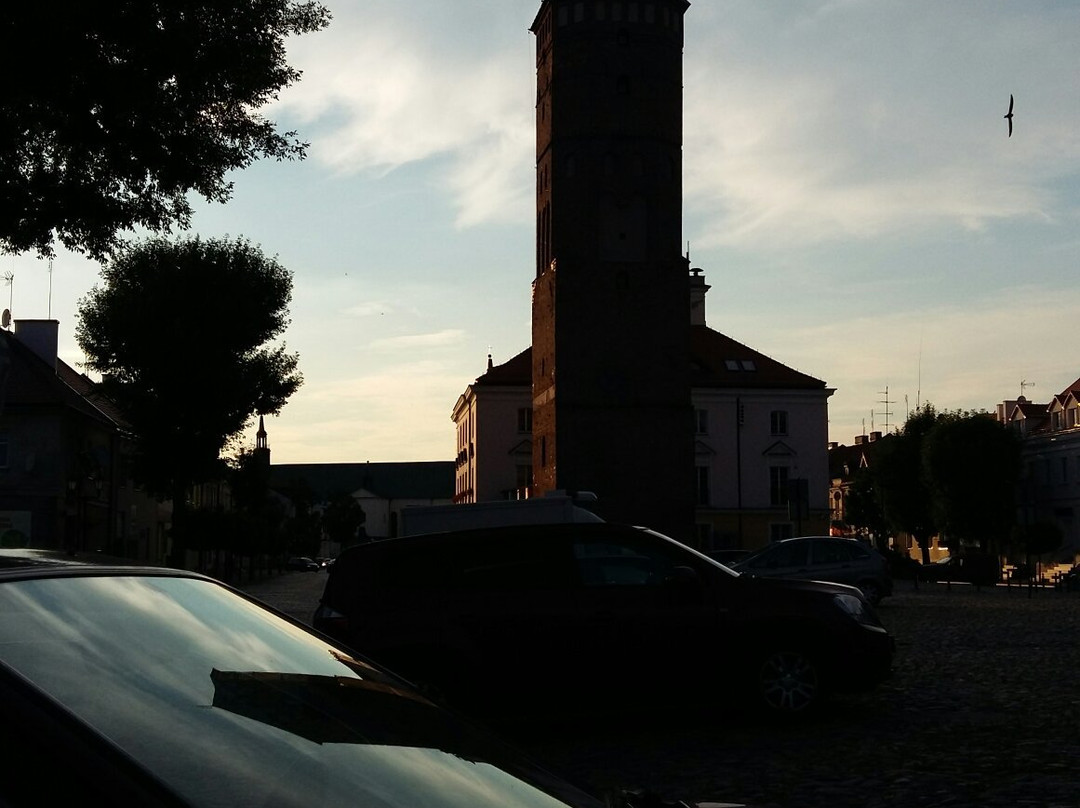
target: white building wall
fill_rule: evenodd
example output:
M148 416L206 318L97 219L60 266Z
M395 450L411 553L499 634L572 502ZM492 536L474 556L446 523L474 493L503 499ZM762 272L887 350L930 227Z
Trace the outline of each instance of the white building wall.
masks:
M480 502L514 498L512 493L517 487L518 474L516 466L520 463L531 464L531 432L519 430L519 410L531 408L531 393L529 388L511 387L479 387L477 391L478 409L483 409L483 429L476 431L475 474L475 501Z
M801 391L797 390L760 391L761 390L696 390L691 394L695 409L704 409L707 413L708 434L697 434L698 451L696 464L710 466L710 506L726 508L738 507L740 500L743 508L766 508L770 506L770 465L787 466L790 479L805 478L808 482L810 508L827 508L829 484L828 459L828 390ZM773 412L786 412L787 430L774 434L772 428ZM737 427L740 404L743 414L741 428Z

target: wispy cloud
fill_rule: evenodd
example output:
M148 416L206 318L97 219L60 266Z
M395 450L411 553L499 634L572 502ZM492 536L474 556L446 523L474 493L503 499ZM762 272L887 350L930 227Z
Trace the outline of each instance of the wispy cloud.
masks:
M376 339L371 344L372 349L380 351L393 351L405 349L438 348L450 347L459 345L464 341L465 333L462 329L447 329L442 331L432 333L405 335Z
M453 35L439 37L436 25L417 25L417 14L427 17L430 9L384 5L377 14L360 14L347 6L330 30L296 43L293 53L305 71L304 81L283 96L278 110L301 119L313 139L311 153L316 160L340 173L370 172L379 177L404 165L440 157L448 162L441 174L444 190L454 199L459 227L490 221L529 221L534 126L530 104L536 77L529 56L533 41L518 18L516 26L503 25L477 32L491 37L479 48L476 40ZM462 4L454 3L454 13L463 13Z

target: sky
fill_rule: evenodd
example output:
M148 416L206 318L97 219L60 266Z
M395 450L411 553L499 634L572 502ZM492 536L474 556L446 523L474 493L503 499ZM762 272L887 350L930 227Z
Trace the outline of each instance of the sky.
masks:
M712 288L706 301L709 326L836 389L829 402L829 440L851 444L859 434L896 429L917 405L929 402L940 410L988 410L1021 394L1044 403L1079 377L1080 267L1080 5L1073 0L693 0L684 20L684 242ZM528 347L534 258L535 44L529 29L540 0L328 0L334 19L327 30L289 41L289 61L304 74L267 112L283 130L297 129L310 146L304 162L262 162L232 176L235 194L227 206L198 202L191 232L207 237L245 236L294 273L286 348L299 353L304 385L266 425L274 463L448 460L456 456L451 408L492 359L498 365ZM18 319L59 319L61 358L76 367L84 359L74 339L78 300L99 282L97 263L60 251L51 266L31 255L0 256L0 303ZM1003 119L1014 94L1014 134Z

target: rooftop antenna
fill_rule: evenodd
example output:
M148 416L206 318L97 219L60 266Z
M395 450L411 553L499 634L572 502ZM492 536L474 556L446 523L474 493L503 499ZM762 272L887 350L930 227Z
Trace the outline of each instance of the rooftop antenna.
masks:
M887 385L885 389L881 394L884 395L884 399L877 402L885 405L884 415L885 417L885 432L889 433L889 416L893 414L889 408L889 405L896 402L889 399L889 389Z
M47 313L47 319L51 320L51 303L53 279L53 259L50 257L48 264L49 287L48 290Z
M1036 386L1035 383L1026 381L1027 380L1021 380L1020 385L1020 396L1025 398L1025 392L1028 387L1032 387Z
M920 343L917 374L917 384L916 407L917 411L921 406L921 365L923 349L923 342L921 334L920 337Z

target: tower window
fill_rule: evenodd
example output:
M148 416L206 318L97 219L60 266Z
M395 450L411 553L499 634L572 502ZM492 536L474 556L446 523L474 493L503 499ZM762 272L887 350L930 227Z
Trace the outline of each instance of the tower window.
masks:
M584 1L579 1L574 4L573 13L574 11L574 23L581 23L584 19Z

